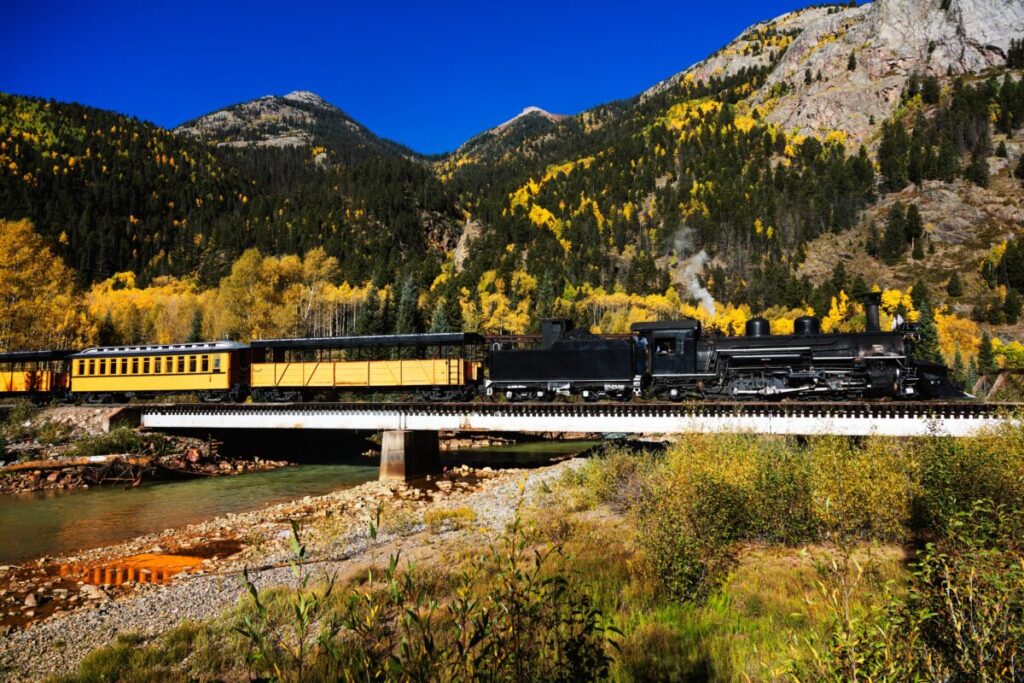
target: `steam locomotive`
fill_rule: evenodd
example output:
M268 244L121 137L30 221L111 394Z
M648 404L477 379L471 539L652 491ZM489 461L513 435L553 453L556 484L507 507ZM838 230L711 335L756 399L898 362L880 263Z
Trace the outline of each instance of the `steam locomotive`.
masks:
M728 398L737 399L827 398L838 399L882 398L928 400L967 397L950 379L947 367L913 359L913 350L917 337L915 324L905 323L890 333L879 329L879 296L874 294L865 300L866 331L857 333L821 334L820 321L810 315L796 319L792 335L771 335L769 321L756 317L747 322L744 337L705 336L697 320L635 323L631 327L632 339L605 339L574 330L568 320L544 320L541 348L531 350L496 347L489 352L489 377L483 381L483 392L489 396L502 395L509 400L548 400L557 395L578 395L587 400L616 399L625 401L636 395L670 400Z
M545 319L539 345L483 337L472 332L258 340L248 344L220 342L92 348L81 351L0 352L0 397L106 402L189 394L211 402L247 400L288 402L340 400L360 395L390 395L436 401L463 401L479 396L512 401L551 400L559 396L596 400L627 400L638 397L672 400L819 398L834 399L886 398L919 400L967 397L951 381L946 367L913 359L916 326L907 323L888 333L879 326L879 298L874 296L865 303L867 330L857 333L821 334L819 319L808 316L796 319L792 335L771 335L769 321L758 317L747 322L745 337L706 335L697 320L635 323L630 337L600 337L573 328L569 319Z

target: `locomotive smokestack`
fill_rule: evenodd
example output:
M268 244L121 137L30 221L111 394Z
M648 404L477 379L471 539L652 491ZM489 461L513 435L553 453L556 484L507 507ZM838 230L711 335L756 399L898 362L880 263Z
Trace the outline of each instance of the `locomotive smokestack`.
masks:
M866 319L866 331L872 332L875 331L880 331L880 316L879 312L881 300L881 294L877 292L868 293L864 298L864 304Z

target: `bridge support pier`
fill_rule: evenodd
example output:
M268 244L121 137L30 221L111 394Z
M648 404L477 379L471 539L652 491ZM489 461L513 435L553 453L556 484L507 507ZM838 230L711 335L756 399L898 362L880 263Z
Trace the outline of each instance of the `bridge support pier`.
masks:
M383 431L379 479L408 481L431 474L439 473L441 468L438 431L406 430Z

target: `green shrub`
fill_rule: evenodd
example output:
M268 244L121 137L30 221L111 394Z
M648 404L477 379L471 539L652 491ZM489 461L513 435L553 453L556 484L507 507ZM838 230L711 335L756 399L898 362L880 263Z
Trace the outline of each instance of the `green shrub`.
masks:
M423 580L412 567L400 571L396 555L381 574L370 574L365 585L346 592L338 610L328 611L335 583L328 581L326 588L310 588L304 549L295 528L293 540L293 570L299 582L298 590L284 593L280 600L290 605L292 617L284 623L272 618L273 607L246 577L255 612L242 618L237 630L251 643L249 661L257 676L286 680L419 680L562 681L593 680L606 676L611 660L608 652L610 628L587 596L566 575L545 572L545 566L558 547L530 550L517 520L502 539L469 567L444 581L449 599L441 603L437 595L440 584ZM370 528L374 539L380 518Z
M759 451L759 461L751 503L755 506L751 528L752 535L768 542L793 545L814 540L819 537L821 524L815 513L813 502L812 475L813 465L802 448L793 440L775 440Z
M649 479L658 461L658 455L648 452L615 445L604 447L595 455L587 459L580 468L568 472L563 482L574 488L573 508L584 509L600 504L607 504L618 510L628 509L643 496L649 484Z
M985 501L977 501L968 512L957 513L948 523L948 537L939 543L929 545L916 569L907 604L907 613L925 615L920 626L924 641L932 654L932 667L938 671L945 670L945 680L1000 681L1024 681L1024 535L1024 510L1013 510Z
M12 405L2 428L3 435L9 440L21 440L31 438L35 435L35 422L40 410L39 406L29 400L19 400Z
M976 501L985 500L1012 508L1024 508L1024 427L1005 426L986 436L968 439L933 438L916 442L913 449L921 464L921 494L916 502L915 525L916 529L944 533L951 519L962 513L970 511Z
M868 438L862 442L840 437L821 437L810 440L807 450L810 461L815 516L831 538L858 538L866 540L901 540L906 538L915 499L919 492L916 457L911 442L882 438Z
M793 666L793 677L798 680L841 681L912 680L1001 682L1024 681L1024 598L1024 512L976 500L969 511L955 513L947 521L947 538L927 545L913 570L906 597L891 596L884 604L852 605L849 597L865 575L864 567L845 554L843 563L834 561L823 574L820 593L831 614L825 635L812 645L812 658Z
M151 443L157 443L159 439L154 441L127 427L119 427L107 433L85 437L76 442L69 455L75 457L85 457L103 455L129 453L139 453Z

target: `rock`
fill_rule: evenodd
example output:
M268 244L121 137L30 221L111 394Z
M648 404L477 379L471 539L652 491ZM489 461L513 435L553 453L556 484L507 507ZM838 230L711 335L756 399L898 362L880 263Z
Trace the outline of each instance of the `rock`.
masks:
M109 596L101 589L99 587L92 584L84 584L80 589L81 594L88 600L95 600L104 601L109 600Z
M60 476L61 472L59 470L53 472L46 477L46 481L52 483L57 481Z
M35 593L29 593L24 599L23 604L27 607L33 608L39 605L39 599Z

